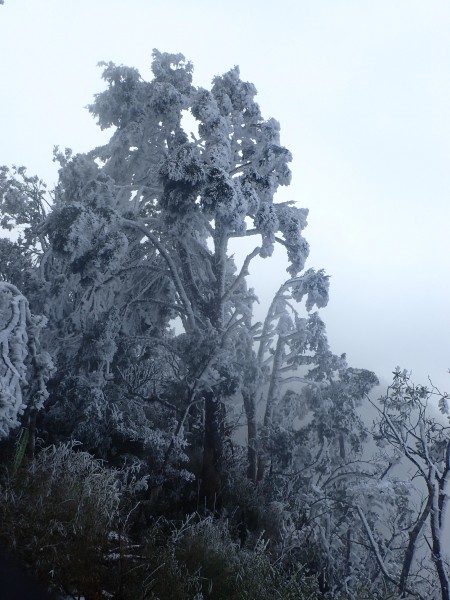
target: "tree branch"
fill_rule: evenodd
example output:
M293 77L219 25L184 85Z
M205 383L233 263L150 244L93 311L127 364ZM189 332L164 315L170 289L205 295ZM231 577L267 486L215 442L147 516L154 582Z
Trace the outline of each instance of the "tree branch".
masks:
M170 270L174 284L187 315L188 322L192 330L196 330L195 316L190 302L178 273L175 263L170 255L155 235L142 223L128 219L122 218L121 220L123 225L141 231L151 242L158 250L166 262Z
M244 262L238 275L231 286L230 286L221 299L222 304L228 299L238 286L241 281L249 274L248 268L250 264L254 257L258 255L260 251L260 247L256 247L250 254L248 254Z
M375 555L376 559L381 571L387 580L394 584L398 588L400 588L400 583L388 572L385 564L381 555L377 544L374 538L372 531L366 518L360 506L356 505L355 507L357 511L367 535L368 539L369 539L371 548ZM420 599L420 600L424 600L423 596L418 592L414 591L409 588L405 586L404 591Z

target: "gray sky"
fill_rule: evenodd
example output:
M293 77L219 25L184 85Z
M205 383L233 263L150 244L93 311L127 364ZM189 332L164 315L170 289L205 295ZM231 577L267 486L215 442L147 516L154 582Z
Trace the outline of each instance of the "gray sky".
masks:
M212 77L239 63L242 77L256 84L262 115L280 120L282 141L293 153L293 184L279 195L280 200L292 199L311 210L306 235L312 250L307 266L322 267L332 276L330 306L322 311L333 351L347 353L350 364L371 369L387 381L396 364L412 370L415 381L425 383L428 374L439 387L450 389L450 312L450 244L448 235L450 219L450 5L444 0L297 0L259 1L163 0L7 0L0 8L0 164L23 164L49 182L55 182L56 168L52 161L53 144L84 152L106 139L84 107L103 86L97 61L108 60L137 67L144 78L150 77L151 48L182 53L195 64L194 83L207 87ZM258 260L252 282L264 307L285 275L283 251L278 252L274 261Z

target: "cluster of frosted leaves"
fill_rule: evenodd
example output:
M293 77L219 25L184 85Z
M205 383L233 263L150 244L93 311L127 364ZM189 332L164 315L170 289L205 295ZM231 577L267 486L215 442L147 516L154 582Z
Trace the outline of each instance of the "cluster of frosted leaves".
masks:
M291 276L295 276L298 273L303 270L306 260L309 254L309 245L302 235L302 230L307 226L307 221L308 209L294 207L288 203L284 203L276 206L276 211L279 224L279 229L282 233L284 238L284 244L287 250L289 265L287 269ZM313 300L313 304L320 305Z
M154 50L152 68L155 78L150 82L144 82L135 69L108 63L102 76L108 84L108 89L96 95L95 102L88 108L96 116L102 129L112 127L116 128L109 143L93 152L105 162L105 171L113 176L118 184L124 184L130 182L141 182L148 188L159 185L159 169L163 160L167 154L167 147L172 145L173 139L180 128L181 112L189 107L188 97L191 91L192 67L181 55L162 54Z
M308 372L318 380L325 377L327 371L337 371L344 362L345 357L341 358L337 357L331 353L328 342L325 324L316 311L304 317L290 307L290 300L298 292L298 288L303 286L302 276L288 281L281 289L271 306L259 352L262 358L269 349L275 336L282 336L289 350L284 360L288 366L295 370L300 367L312 365ZM317 279L327 283L327 277L322 273L307 273L302 295L308 294L308 282L313 283ZM308 311L312 308L311 299L312 294L306 298ZM312 291L316 288L313 284ZM320 300L326 300L322 296Z
M342 365L338 371L328 374L328 378L324 385L318 391L312 387L305 391L305 397L313 411L316 429L320 439L326 438L335 449L333 456L335 462L343 459L338 442L338 436L342 436L345 444L345 455L359 455L363 448L363 444L367 436L365 424L355 410L361 403L365 396L378 382L374 374L364 370L355 370L349 367Z
M192 86L192 65L181 55L161 54L155 50L152 70L155 77L149 82L144 81L136 70L110 63L105 67L104 76L109 88L98 95L90 110L97 117L102 128L115 127L110 143L90 153L104 161L103 171L112 176L119 185L127 183L139 185L140 215L167 217L170 222L189 219L191 231L202 229L205 218L233 235L244 235L249 220L262 238L261 256L271 256L277 231L284 235L292 275L302 270L309 248L301 233L306 224L306 211L274 204L274 195L279 185L289 185L291 175L288 165L292 156L280 143L278 122L273 119L265 121L255 100L256 90L253 85L241 80L237 66L215 80L210 91ZM190 111L198 127L198 137L189 135L183 124L184 111Z
M27 325L29 354L27 360L27 364L29 373L26 391L27 404L37 410L42 410L49 395L47 388L47 384L55 369L53 360L50 354L41 342L44 336L48 321L46 317L39 315L35 315L30 313Z
M0 212L2 216L0 223L1 227L11 230L19 225L27 225L39 223L43 215L40 201L45 193L46 186L43 181L36 176L28 176L25 167L19 167L13 166L11 171L7 166L0 166Z
M14 242L7 238L0 238L0 281L8 281L23 291L29 281L30 273L32 266L32 262L31 257L24 253L23 249L18 243Z
M39 339L41 329L46 325L46 319L31 314L26 299L15 286L5 282L0 282L0 352L1 356L0 367L0 439L8 436L10 432L19 425L19 419L27 405L31 405L36 409L41 409L48 396L46 385L53 366L49 353L41 350Z
M255 101L256 89L253 84L241 80L238 66L223 75L215 78L213 83L212 92L221 116L227 118L229 125L229 131L223 131L230 138L231 160L230 168L245 164L243 170L245 177L255 185L263 200L270 202L278 185L289 185L291 175L287 164L291 161L291 156L288 150L280 146L279 131L279 124L275 119L263 120L258 105Z
M114 413L110 404L94 373L87 376L75 376L68 374L60 381L58 402L52 404L45 414L44 423L47 430L53 432L53 440L75 439L82 443L85 450L92 452L96 452L98 456L105 457L110 447L110 436L112 432L112 424Z
M131 439L141 443L145 451L146 460L150 463L152 472L165 470L166 476L173 476L177 470L184 480L187 476L183 465L189 461L185 453L186 441L183 430L177 431L177 411L157 402L152 403L152 397L164 398L174 407L181 409L185 402L185 391L180 385L172 362L174 354L167 352L166 348L156 347L150 340L135 350L135 356L130 360L125 353L121 355L120 374L125 385L122 393L118 393L114 400L114 419L117 435L123 440ZM149 399L146 403L137 398L129 397L125 392L131 389L136 390L141 396ZM168 447L171 446L171 452L167 454ZM171 340L167 339L168 346Z
M96 365L99 370L105 370L105 375L109 375L110 367L112 363L118 347L117 344L119 335L122 325L121 311L116 307L105 306L101 314L95 316L88 313L79 315L74 315L71 321L73 325L77 325L79 329L84 330L88 333L85 337L82 349L83 354L82 358L83 362ZM83 321L77 320L83 317Z
M207 90L200 88L194 96L191 108L192 115L199 121L199 134L204 141L204 155L205 163L227 171L231 169L237 157L232 155L232 145L230 137L232 133L232 126L229 118L227 114L221 114L220 108L214 95Z
M28 351L27 347L28 337L26 327L26 314L27 310L26 299L15 291L13 287L3 282L0 285L0 350L2 359L0 366L0 438L7 437L10 431L19 425L19 418L25 407L22 397L22 387L26 381L26 368L25 361Z
M103 213L79 203L71 203L70 205L62 207L52 213L46 224L46 232L49 236L54 254L58 253L71 262L73 273L79 272L83 278L95 280L101 275L108 276L119 266L128 249L128 240L124 233L119 230L113 221L114 217L107 209Z
M260 256L264 258L269 257L273 254L275 241L275 236L279 228L279 223L276 212L272 204L264 203L259 208L255 216L254 221L255 228L262 235L262 246L260 252Z
M130 216L135 207L129 192L125 196L110 177L100 170L93 159L82 155L73 156L69 154L61 159L60 179L57 191L57 202L52 212L44 223L43 230L48 237L53 261L48 273L49 296L55 300L48 303L47 312L52 318L52 324L58 324L59 334L73 337L81 332L89 342L83 346L84 361L99 362L104 366L111 363L116 347L115 340L123 323L133 331L132 323L147 318L141 303L134 311L125 311L126 304L130 301L129 290L133 290L142 302L152 294L157 298L157 294L143 277L155 256L154 248L142 243L132 232L123 230L120 219L122 214ZM79 344L72 345L70 340L63 350L73 358L75 353L80 353ZM169 290L160 284L161 292L167 297ZM123 306L122 314L118 315L117 309Z
M333 355L330 350L326 333L326 328L325 324L316 311L305 318L295 316L295 333L290 341L290 346L292 351L288 361L291 366L296 367L303 365L316 365L309 372L314 374L315 379L318 380L325 377L327 371L333 371L338 369L340 363L340 359Z
M317 273L314 269L310 268L304 274L292 281L291 292L293 298L300 303L305 295L306 299L305 307L308 312L316 305L318 309L324 307L328 304L329 296L329 278L321 268Z
M184 479L192 479L192 474L184 467L188 462L188 458L185 452L187 444L185 437L181 434L176 435L177 421L173 416L169 417L164 412L160 413L156 407L151 416L143 403L136 400L121 398L114 404L112 414L112 425L114 429L115 441L120 446L121 440L126 448L127 440L131 440L142 450L135 453L145 455L145 460L150 467L152 474L150 481L154 483L162 483L163 479L179 478ZM169 447L171 447L170 455L166 455Z
M52 260L47 261L46 277L49 289L47 311L51 321L46 340L53 348L59 372L55 401L48 408L45 419L46 427L64 438L73 436L83 442L85 448L106 458L117 444L122 445L118 453L127 452L157 456L159 465L172 437L163 424L160 429L150 416L156 413L145 400L129 397L121 385L117 364L133 360L135 348L141 343L135 339L150 336L158 340L174 312L165 306L171 303L174 293L166 274L166 267L151 244L133 231L122 227L121 217L136 218L139 208L128 186L119 186L92 157L67 153L58 157L61 167L55 207L42 227L49 239ZM137 392L144 398L148 391L138 387Z
M41 251L41 241L39 231L39 226L46 213L46 184L36 176L27 175L26 168L14 166L10 169L4 166L0 166L0 227L10 231L14 229L20 234L15 244L20 250L24 258L29 258Z
M104 457L119 458L119 463L125 459L138 460L151 474L151 482L161 483L159 478L168 479L174 477L188 480L191 476L184 466L189 462L185 452L186 440L182 432L176 435L177 422L172 413L154 404L150 411L150 404L108 388L104 390L92 386L92 382L79 380L78 385L80 393L57 406L47 415L46 423L54 427L59 425L59 431L64 431L64 423L67 428L67 433L79 439L85 448ZM67 380L65 387L71 385ZM166 453L171 446L170 455Z

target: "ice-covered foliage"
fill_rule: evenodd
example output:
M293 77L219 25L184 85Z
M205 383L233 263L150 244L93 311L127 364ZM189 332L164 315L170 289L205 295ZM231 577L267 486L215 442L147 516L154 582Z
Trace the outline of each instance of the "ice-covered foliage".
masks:
M31 314L27 300L16 287L9 283L0 281L0 439L7 437L11 431L17 428L20 423L20 418L27 407L37 410L42 409L44 403L48 396L46 385L53 365L49 354L40 348L40 335L42 327L47 323L45 317L41 317Z
M41 243L42 239L39 234L38 228L46 214L46 184L36 176L27 175L25 166L18 167L14 166L11 170L7 167L1 165L0 170L0 212L1 218L0 223L1 227L10 231L14 230L18 233L22 232L23 237L18 238L22 249Z
M321 308L327 305L329 296L329 277L325 275L323 268L317 272L312 269L308 269L303 275L292 282L292 296L297 302L301 302L304 296L307 296L306 307L307 311L311 311L314 306Z
M26 381L26 369L25 360L28 353L27 346L28 338L26 330L26 299L12 286L5 283L0 283L0 345L2 361L0 385L0 404L1 408L0 437L6 437L11 429L15 428L20 424L18 419L25 407L22 397L22 387Z
M439 597L445 600L450 598L450 575L447 542L450 523L448 502L450 474L450 440L449 429L437 415L436 408L445 406L447 395L436 388L413 384L407 371L398 368L393 372L394 378L385 395L381 397L377 408L379 416L375 425L374 437L387 464L386 473L389 478L391 469L401 462L405 469L412 469L412 477L424 498L418 509L413 504L410 481L408 490L404 491L404 500L414 512L414 518L407 525L408 538L405 542L398 584L402 592L408 587L417 586L423 597ZM436 575L423 578L420 559L424 562L424 547L428 547L429 566L434 565ZM430 584L436 591L430 593Z

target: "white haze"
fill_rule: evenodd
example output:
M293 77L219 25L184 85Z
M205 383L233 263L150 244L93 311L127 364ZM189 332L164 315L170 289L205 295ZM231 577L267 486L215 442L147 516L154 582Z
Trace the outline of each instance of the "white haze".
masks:
M312 248L308 266L323 267L332 276L330 305L323 313L334 352L346 352L351 365L373 369L386 382L396 364L413 370L413 378L424 383L428 374L439 387L450 389L449 304L450 76L450 5L443 1L404 0L371 2L336 0L258 1L216 3L204 1L80 0L71 3L58 0L6 0L0 11L0 63L2 78L0 122L0 164L22 164L51 183L56 179L56 166L51 162L54 143L84 152L106 139L83 108L103 86L96 62L108 60L137 67L143 77L149 77L151 49L184 53L195 65L195 83L208 86L212 77L239 63L243 78L255 82L263 115L281 121L282 142L294 153L292 185L280 195L310 209L309 224L305 234ZM272 261L258 260L251 279L261 300L261 313L284 276L285 262L281 249Z

